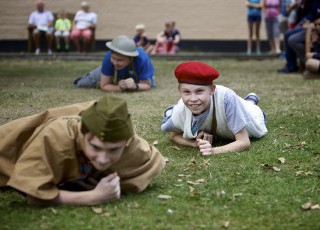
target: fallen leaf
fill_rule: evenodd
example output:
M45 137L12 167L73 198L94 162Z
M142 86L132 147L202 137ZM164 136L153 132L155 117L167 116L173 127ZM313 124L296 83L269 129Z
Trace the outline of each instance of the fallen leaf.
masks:
M99 216L106 217L110 217L111 215L111 213L107 212L103 213Z
M103 209L102 208L98 208L92 207L92 211L97 214L102 214L103 213Z
M57 214L57 211L53 208L51 208L51 211L55 214Z
M174 184L174 186L178 187L182 187L184 185L182 184Z
M307 210L311 208L312 204L311 202L308 202L302 205L301 206L302 209Z
M171 147L176 150L180 151L180 148L176 146Z
M222 226L225 228L228 228L230 225L230 221L225 221Z
M280 172L281 170L281 169L274 166L271 168L276 172Z
M136 202L135 201L134 206L135 208L139 208L140 206L140 204Z
M188 184L194 185L198 185L204 182L204 179L197 179L199 180L191 181L187 181Z
M299 146L303 146L308 144L304 141L300 142L296 145Z
M158 197L157 198L161 200L165 200L172 199L172 197L168 195L158 195Z
M284 157L281 157L279 158L278 159L281 164L283 164L285 163L285 158Z
M192 193L193 193L195 189L193 187L189 186L189 192Z
M313 204L310 208L312 209L310 210L319 209L320 209L320 205L318 204L314 205Z
M262 167L268 168L272 168L273 166L267 163L265 164L261 164Z
M206 159L208 160L204 160L203 165L204 166L210 166L210 161L209 163L210 159Z
M291 144L287 144L287 142L284 147L285 148L287 149L291 147Z
M275 171L276 172L280 172L281 170L281 169L270 164L261 164L261 166L267 169L271 169Z
M153 143L153 145L158 145L159 144L158 140L155 140Z
M237 194L233 194L233 200L236 200L234 199L243 195L242 193L235 193Z
M296 175L300 175L304 173L304 171L296 171L295 173Z

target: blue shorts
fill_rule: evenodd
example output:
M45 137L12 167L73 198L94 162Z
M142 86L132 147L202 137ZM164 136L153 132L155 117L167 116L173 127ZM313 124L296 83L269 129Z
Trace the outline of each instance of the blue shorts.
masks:
M261 22L261 16L254 16L250 15L247 17L247 21L250 22Z

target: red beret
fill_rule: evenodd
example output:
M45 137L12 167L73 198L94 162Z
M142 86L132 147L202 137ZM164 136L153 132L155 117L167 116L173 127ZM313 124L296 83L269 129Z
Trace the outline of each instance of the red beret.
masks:
M185 62L178 65L175 70L175 75L178 80L179 83L184 83L200 85L211 85L213 80L217 79L219 76L219 72L211 66L208 65L204 63L198 62L193 62L195 61L191 62Z

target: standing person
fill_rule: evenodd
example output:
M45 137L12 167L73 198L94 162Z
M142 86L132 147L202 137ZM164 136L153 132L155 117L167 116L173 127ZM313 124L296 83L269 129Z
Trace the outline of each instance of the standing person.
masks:
M247 8L247 14L248 30L249 34L247 44L247 55L251 55L252 53L252 40L254 32L255 32L256 40L256 52L259 56L261 54L260 43L260 35L261 15L261 11L263 6L262 1L263 0L246 0L245 4Z
M106 45L110 50L105 57L101 66L80 77L76 78L73 83L76 87L97 88L109 92L127 92L146 91L154 87L154 69L150 58L141 47L137 47L132 39L124 35L116 36L112 41L106 43Z
M32 12L29 17L28 24L28 30L32 30L33 38L35 45L36 50L35 51L35 55L39 55L41 51L40 48L40 42L41 36L45 36L47 44L48 52L49 55L53 54L52 53L52 38L54 29L53 28L54 21L54 17L51 11L49 11L45 10L45 5L43 1L40 0L36 2L36 8L37 10Z
M236 95L235 92L228 88L220 85L214 85L212 81L219 77L219 72L212 67L204 63L198 62L186 62L177 66L175 70L175 75L178 81L178 88L181 98L177 104L168 108L165 112L165 117L161 126L162 131L172 133L172 138L175 143L198 148L203 156L214 155L227 152L236 152L248 150L250 146L250 137L259 138L267 134L266 121L265 115L257 105L259 101L259 97L253 93L249 94L243 99ZM229 144L217 147L213 147L215 137L233 140Z
M0 126L0 187L8 186L26 194L28 203L35 204L96 205L119 199L122 192L140 192L144 190L154 177L158 175L165 165L165 160L157 149L135 134L126 103L123 99L108 95L97 101L88 103L81 103L63 107L51 109L35 115L15 120L4 125Z
M263 0L263 6L265 10L264 12L265 14L265 20L267 37L269 42L270 47L270 51L271 53L280 55L281 54L280 43L280 36L279 23L278 19L280 10L280 4L279 0Z
M176 25L174 21L169 21L165 23L165 30L160 32L157 36L157 40L153 51L153 54L174 54L179 50L178 46L181 40L181 36L179 30L176 29L175 26Z
M153 51L153 46L148 38L148 37L145 31L145 25L143 24L139 24L135 26L136 32L136 33L133 39L136 45L137 46L142 47L145 51L147 53L151 53L152 49Z
M59 14L60 17L59 18L56 22L55 24L55 28L56 48L59 53L61 50L61 39L64 38L65 48L64 46L65 51L69 51L70 45L70 38L71 22L66 16L66 12L63 10L61 10Z
M82 52L80 51L86 52L89 44L92 43L94 30L96 29L97 19L97 14L93 12L90 11L90 6L88 2L84 1L81 4L81 10L78 11L75 16L73 23L71 34L71 38L75 45L78 52ZM80 37L83 41L83 46L81 49L80 44Z

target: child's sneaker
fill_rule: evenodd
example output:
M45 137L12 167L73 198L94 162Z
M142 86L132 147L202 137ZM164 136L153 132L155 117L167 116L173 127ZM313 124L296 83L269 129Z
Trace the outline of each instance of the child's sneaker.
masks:
M39 55L40 53L40 49L38 47L35 52L35 55Z
M243 99L246 100L251 100L256 105L259 103L260 99L255 93L250 93Z

